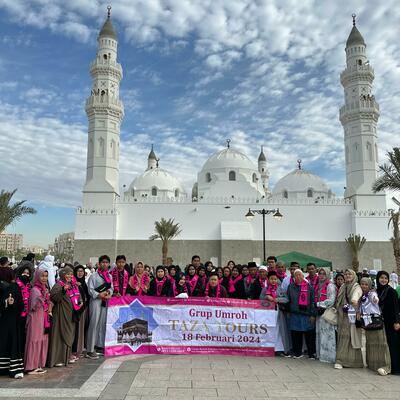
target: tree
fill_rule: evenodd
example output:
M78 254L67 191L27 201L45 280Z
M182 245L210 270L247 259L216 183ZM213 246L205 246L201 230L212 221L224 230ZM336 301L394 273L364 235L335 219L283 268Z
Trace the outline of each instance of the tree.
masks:
M379 171L383 174L373 183L372 190L376 193L387 189L395 191L400 191L400 148L395 147L393 150L388 152L387 155L389 163L384 164L379 166Z
M366 238L359 235L350 234L348 238L344 239L349 246L352 254L352 266L353 270L357 273L359 270L359 255L363 247L366 242Z
M19 201L11 205L10 202L17 189L10 192L1 189L0 196L0 233L4 231L6 227L13 223L17 221L23 216L27 214L35 214L36 212L35 208L25 206L24 204L26 200Z
M168 220L161 218L161 220L155 222L155 234L150 236L149 240L161 239L162 243L162 264L166 266L168 255L168 247L169 241L173 239L178 236L181 232L180 225L179 223L174 223L173 217Z

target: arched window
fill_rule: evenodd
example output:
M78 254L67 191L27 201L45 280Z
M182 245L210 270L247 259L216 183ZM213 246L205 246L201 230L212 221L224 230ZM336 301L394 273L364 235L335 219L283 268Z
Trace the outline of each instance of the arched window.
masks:
M157 193L158 191L156 187L153 187L151 192L152 196L157 196Z
M206 174L206 181L207 183L211 182L211 175L208 171Z
M283 192L283 198L288 199L288 192L289 191L285 190Z
M313 196L313 189L308 189L307 192L307 196L308 198L312 198Z
M108 57L107 54L103 54L104 61L105 59L106 61Z
M175 189L175 194L174 192L175 196L175 197L179 197L179 189Z
M256 183L257 181L257 174L255 173L253 173L252 178L253 183Z
M115 159L116 159L116 144L114 139L112 139L110 143L111 153L112 158Z
M366 152L368 159L368 161L372 161L373 159L373 151L372 146L370 142L367 142L366 147Z
M354 162L359 162L361 160L360 155L359 149L359 145L357 142L353 144L353 157L352 157Z
M234 171L230 171L229 174L229 181L236 181L236 172Z
M362 60L358 60L358 65L361 66L362 66Z
M330 189L328 192L328 199L331 199L332 197L332 192Z
M97 150L97 156L102 157L104 157L105 153L104 144L104 139L101 137L100 137L97 142L98 143Z
M134 187L131 191L132 198L133 197L135 196L135 192Z

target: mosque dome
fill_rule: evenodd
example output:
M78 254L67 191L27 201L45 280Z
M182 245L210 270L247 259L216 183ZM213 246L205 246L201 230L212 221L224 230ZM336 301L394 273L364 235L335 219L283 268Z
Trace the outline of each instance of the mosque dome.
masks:
M248 156L230 147L228 147L216 153L209 158L203 166L202 171L211 171L216 169L227 168L234 168L247 169L257 171L257 168L254 163L250 160Z
M280 179L276 184L272 192L272 196L276 197L292 199L299 198L325 198L327 199L333 197L333 193L322 178L308 171L303 169L300 167L296 169Z

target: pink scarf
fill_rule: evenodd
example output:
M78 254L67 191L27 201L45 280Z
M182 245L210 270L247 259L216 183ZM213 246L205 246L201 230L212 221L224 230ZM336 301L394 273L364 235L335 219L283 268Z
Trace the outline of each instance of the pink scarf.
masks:
M219 298L220 297L221 287L220 283L218 283L216 293L215 298ZM209 283L207 283L205 291L205 297L208 297L209 292L210 288L210 287Z
M228 292L230 293L234 293L235 291L235 284L241 280L242 279L242 275L238 275L238 277L234 279L233 280L232 275L229 280L229 288Z
M49 309L50 297L48 288L38 281L37 280L34 284L35 287L40 291L43 308L44 324L44 328L46 329L50 328L50 324L49 315L48 316Z
M328 280L327 278L322 284L322 286L320 290L319 301L321 302L326 300L327 298L327 289L330 282L329 278ZM318 293L317 294L318 296Z
M300 292L299 297L298 304L300 308L307 308L309 304L308 293L308 282L304 280L303 280L301 284L297 286L300 286Z
M18 277L16 280L16 282L20 289L22 294L23 306L24 304L23 310L21 313L21 317L26 317L28 310L29 295L30 293L31 285L29 282L25 285Z
M159 298L161 295L162 289L167 278L164 276L161 281L156 278L155 277L156 287L156 294Z
M119 293L119 272L118 268L114 268L111 274L112 276L114 293L118 293L122 296L125 296L128 284L128 282L129 276L127 271L123 269L123 284L122 293Z
M112 282L110 274L108 271L108 270L103 271L99 270L97 270L97 271L102 278L107 284L111 284Z
M173 287L174 296L176 297L178 294L177 286L179 286L183 288L184 288L184 292L188 294L187 286L186 283L182 286L178 284L174 284Z
M79 302L80 298L80 292L78 286L71 281L70 286L70 288L66 290L67 293L69 297L74 310L79 311L83 305ZM63 287L67 284L63 281L59 279L58 284L62 287Z
M273 297L274 301L277 297L277 290L278 286L277 284L273 285L272 286L269 282L266 289L266 295Z
M195 275L191 277L192 276L188 275L186 277L186 281L189 285L192 294L196 287L198 280L198 275Z
M145 293L143 289L147 286L149 282L149 278L147 274L145 273L144 272L140 279L140 284L139 289L137 293L138 296L140 296ZM139 281L139 279L136 273L131 277L131 286L135 291Z
M261 288L267 287L268 281L266 277L264 280L261 278L259 278L259 283L260 281Z
M283 280L286 276L286 272L283 272L279 270L276 270L276 272L279 280L280 279L282 282Z

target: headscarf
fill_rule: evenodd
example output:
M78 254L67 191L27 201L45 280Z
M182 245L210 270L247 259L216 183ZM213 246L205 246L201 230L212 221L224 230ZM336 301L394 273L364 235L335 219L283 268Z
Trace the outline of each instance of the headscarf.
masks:
M357 276L354 270L350 269L346 269L345 272L350 272L352 275L352 279L349 283L345 281L343 285L340 288L337 299L337 304L346 304L346 293L347 291L347 296L350 300L351 299L354 289L358 286L357 277Z
M67 266L59 270L59 276L61 281L65 281L65 275L69 273L73 273L73 271L71 267Z
M54 260L54 256L50 255L46 255L43 261L40 262L38 268L44 269L47 270L48 274L48 281L50 289L54 286L55 282L55 275Z
M42 276L47 270L39 268L38 267L35 271L34 275L33 282L35 286L39 286L43 289L47 288L42 284L42 283L40 280Z
M17 268L14 270L17 277L21 276L24 270L28 269L29 270L30 278L31 280L33 277L33 270L34 270L32 262L31 262L27 260L22 260L19 264Z
M14 279L15 281L15 273L13 269L11 267L7 266L1 266L0 269L0 281L4 281L8 283L11 283Z
M73 273L76 280L76 281L80 283L80 289L82 298L84 298L85 302L89 299L89 295L88 288L85 278L85 267L81 265L78 264L78 265L74 267ZM84 275L82 278L78 278L77 273L79 269L82 269L84 273Z
M370 291L372 288L372 282L371 278L367 277L363 277L362 279L361 277L360 284L365 283L368 285Z
M379 271L377 274L376 279L377 289L377 293L380 299L389 286L389 277L390 279L388 272L384 271ZM388 284L384 285L382 285L379 281L379 280L382 275L384 275L386 276L388 280Z

